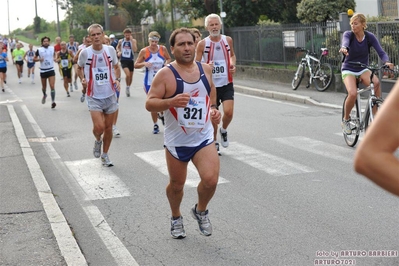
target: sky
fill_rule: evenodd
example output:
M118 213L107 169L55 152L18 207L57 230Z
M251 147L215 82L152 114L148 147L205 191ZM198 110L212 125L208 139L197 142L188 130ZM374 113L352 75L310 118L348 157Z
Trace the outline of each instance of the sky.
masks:
M38 16L44 19L49 22L57 21L56 0L6 0L0 0L1 4L0 27L0 34L8 35L9 31L8 24L8 13L9 15L10 31L20 28L25 29L28 25L32 25L36 14L35 7L35 1L36 1L37 5L37 12ZM59 20L62 21L65 15L65 11L59 9ZM9 5L9 10L7 10L7 2Z

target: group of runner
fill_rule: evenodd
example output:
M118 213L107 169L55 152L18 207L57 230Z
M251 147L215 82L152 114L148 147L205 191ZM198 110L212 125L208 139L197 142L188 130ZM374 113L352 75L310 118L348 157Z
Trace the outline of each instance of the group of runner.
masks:
M132 83L134 68L145 68L143 83L147 95L146 108L151 114L154 124L153 133L159 133L159 127L156 123L159 115L165 124L164 145L170 180L166 190L172 214L170 232L173 238L185 238L186 234L180 209L187 172L188 162L192 161L198 170L201 180L198 186L198 201L190 210L191 215L198 223L200 233L209 237L213 232L209 217L207 206L215 192L219 174L218 145L215 144L217 132L221 134L223 147L228 147L227 134L226 129L232 118L234 94L232 76L235 72L235 57L232 38L220 34L222 21L218 15L212 14L206 18L205 25L211 36L199 41L201 34L192 29L182 28L174 30L169 41L172 53L176 59L173 63L166 47L159 44L160 34L155 31L149 33L148 38L149 46L142 48L135 63L134 54L137 49L137 42L132 37L130 29L124 29L124 38L115 43L114 36L106 36L101 25L93 24L87 29L92 42L91 46L81 51L78 57L78 74L84 89L93 125L94 144L93 155L101 160L103 165L109 167L114 165L108 154L112 142L119 105L118 101L121 88L121 71L125 72L126 96L130 98L130 87ZM218 109L223 104L223 119ZM218 129L218 125L222 119L222 128ZM112 44L116 45L116 50Z
M4 83L6 83L7 63L9 61L8 56L8 51L10 51L11 59L17 70L18 83L21 85L22 81L24 66L25 61L27 64L28 74L28 78L32 77L31 78L31 83L34 84L34 67L35 65L33 60L34 56L33 45L29 45L28 50L25 51L23 43L18 40L17 38L13 39L9 39L5 37L1 37L0 40L1 53L0 60L0 75L2 91L5 92Z
M118 42L113 35L106 36L101 25L93 23L88 29L88 35L81 47L71 35L68 42L63 42L60 37L55 39L56 45L50 46L50 37L44 37L40 40L42 45L38 50L30 52L29 57L33 54L32 63L40 62L40 73L42 88L42 103L46 104L47 94L47 81L50 87L51 99L51 108L55 107L55 67L56 63L64 81L64 88L69 98L72 91L78 89L77 78L81 81L83 94L81 100L86 100L93 124L93 134L95 138L93 154L96 158L101 158L102 164L108 167L113 166L108 153L113 137L121 135L116 128L119 105L119 98L121 87L121 71L125 74L126 96L130 97L134 69L145 68L143 87L147 95L146 108L151 114L154 134L159 133L158 118L165 125L165 137L164 144L170 180L166 190L172 213L170 234L174 238L182 238L186 236L180 209L187 172L188 162L192 161L198 170L201 180L198 186L198 201L190 210L191 215L198 223L201 235L210 236L212 232L212 226L209 219L207 206L216 190L219 173L217 131L221 134L222 146L228 147L227 128L232 119L234 94L232 76L235 72L235 57L232 39L220 33L222 22L218 15L212 14L205 19L205 26L209 33L208 37L201 41L201 33L195 29L180 28L174 31L169 40L171 52L175 58L173 62L167 48L159 43L161 36L156 30L148 34L148 46L141 49L135 62L134 54L137 50L137 41L133 38L131 29L127 28L123 31L124 37ZM18 66L21 58L17 54L15 62ZM223 117L218 109L221 104L223 108ZM22 68L18 73L18 78L22 77ZM222 127L218 130L219 121L223 122ZM23 48L17 45L15 49Z

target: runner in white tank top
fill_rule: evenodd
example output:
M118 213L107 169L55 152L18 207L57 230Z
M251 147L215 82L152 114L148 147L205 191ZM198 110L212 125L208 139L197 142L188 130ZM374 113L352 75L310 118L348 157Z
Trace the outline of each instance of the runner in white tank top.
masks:
M149 45L140 50L139 54L135 63L134 66L137 69L145 67L144 84L144 90L146 94L148 94L153 79L157 72L166 64L170 63L171 59L168 51L165 46L159 45L160 35L157 31L153 31L148 34L148 39ZM153 134L157 134L160 132L159 127L157 122L159 118L164 126L164 117L162 112L152 112L151 116L153 124Z
M210 119L210 86L203 71L201 64L197 62L200 74L198 81L190 83L184 81L172 65L168 65L175 77L177 86L176 87L176 94L187 93L190 95L190 100L185 108L170 108L165 111L165 137L164 144L167 148L171 146L178 147L182 146L193 147L200 145L205 140L212 140L213 136L213 128Z
M213 79L217 90L217 107L222 103L223 111L222 126L219 131L220 133L222 146L226 148L228 147L229 143L227 136L227 128L232 120L234 107L234 97L233 76L236 70L235 66L236 62L236 58L233 46L233 41L231 37L220 34L222 23L221 18L216 14L209 14L205 20L205 26L209 33L209 36L198 43L196 53L196 60L204 62L211 65L213 69L212 72ZM214 127L214 140L217 140L218 127ZM216 143L217 149L219 153L219 144Z
M55 73L54 68L55 54L54 47L50 46L50 38L44 35L41 39L42 48L41 46L36 52L34 59L35 62L40 62L40 72L42 88L43 97L42 98L42 104L46 104L47 92L46 94L47 86L47 79L49 82L52 103L51 108L56 108L55 97Z
M218 179L220 163L213 141L212 128L211 123L219 124L220 120L220 114L216 107L216 90L212 80L210 65L194 62L195 52L194 36L188 28L181 28L172 32L170 39L171 51L176 60L166 67L162 68L155 76L148 94L146 105L147 110L151 112L165 111L165 133L166 159L170 180L166 192L171 210L171 228L170 233L173 238L184 238L186 235L181 214L180 207L184 192L184 185L186 180L188 163L191 160L198 171L201 180L198 186L198 201L190 210L192 217L197 221L201 234L209 237L212 233L212 225L209 219L209 213L207 209L207 205L215 193Z
M87 49L83 49L79 56L78 63L79 66L84 66L84 75L86 80L87 86L87 96L98 99L104 99L109 97L115 94L115 89L113 85L115 78L113 71L113 67L118 60L114 49L106 45L103 45L101 51L94 50L92 46L88 47Z

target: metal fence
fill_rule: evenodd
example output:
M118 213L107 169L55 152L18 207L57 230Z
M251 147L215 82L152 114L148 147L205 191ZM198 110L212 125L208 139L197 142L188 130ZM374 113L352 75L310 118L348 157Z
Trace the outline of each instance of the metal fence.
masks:
M332 23L309 24L307 25L299 24L272 26L260 26L229 28L225 30L225 33L233 38L235 51L237 59L237 64L243 65L262 66L269 64L294 65L302 58L303 54L295 48L302 47L320 55L320 48L325 47L329 49L329 55L325 59L332 65L334 69L339 70L341 62L338 51L341 44L342 33L340 33L336 22ZM399 21L389 22L368 23L368 30L376 35L382 46L389 56L391 61L397 66L399 62L398 49L399 51ZM378 63L378 57L374 49L371 48L370 63Z

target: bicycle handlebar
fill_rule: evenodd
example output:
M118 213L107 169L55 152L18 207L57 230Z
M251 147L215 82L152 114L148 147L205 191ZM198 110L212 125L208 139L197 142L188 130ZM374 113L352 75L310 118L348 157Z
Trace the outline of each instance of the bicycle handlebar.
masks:
M360 62L348 61L349 64L355 65L361 67L366 68L374 72L382 69L387 69L391 70L388 65L385 65L385 64L380 67L376 66L367 65L365 64ZM393 69L392 71L394 71Z
M297 47L295 48L297 51L306 52L307 55L313 56L317 56L319 55L315 52L313 52L308 49L301 47ZM322 57L324 54L321 54Z
M395 70L389 68L389 66L385 64L379 67L378 65L376 66L367 65L365 64L360 62L348 61L349 64L356 65L360 67L366 68L370 70L371 72L370 77L370 81L372 84L372 79L376 72L381 70L383 69L388 70L392 72L395 72Z

